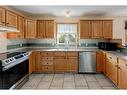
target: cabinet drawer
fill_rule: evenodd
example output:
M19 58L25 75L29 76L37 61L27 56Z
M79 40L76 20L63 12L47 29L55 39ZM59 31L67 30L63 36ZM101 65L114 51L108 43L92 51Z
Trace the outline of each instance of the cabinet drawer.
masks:
M42 65L53 65L53 61L42 61Z
M42 69L44 72L53 72L54 70L53 66L43 66Z
M117 63L117 57L115 55L107 53L106 58L107 58L109 62Z
M66 52L54 52L54 56L66 56Z
M42 59L41 57L42 61L53 61L53 57L42 57Z
M41 52L41 56L44 57L53 57L53 52L48 52L44 51L46 52Z
M66 54L70 57L73 57L78 56L78 52L69 52Z
M127 61L126 61L122 59L118 59L118 65L123 67L127 68Z

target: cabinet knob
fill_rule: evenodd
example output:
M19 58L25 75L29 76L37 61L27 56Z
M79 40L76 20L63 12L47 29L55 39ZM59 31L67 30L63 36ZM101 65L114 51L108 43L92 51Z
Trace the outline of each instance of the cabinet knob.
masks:
M111 59L112 59L112 57L108 57Z
M47 62L47 64L48 64L48 63Z
M126 67L127 65L127 64L125 65Z

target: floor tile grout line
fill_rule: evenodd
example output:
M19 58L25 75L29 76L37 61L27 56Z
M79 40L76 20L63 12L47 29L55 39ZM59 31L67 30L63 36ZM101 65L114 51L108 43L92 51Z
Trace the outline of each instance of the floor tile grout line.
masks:
M88 89L90 89L89 84L88 86L88 81L87 81L84 73L83 76L86 81Z
M37 85L35 89L37 89L37 87L38 87L40 83L42 78L41 78Z
M55 75L54 73L53 76L48 89L50 89L52 83Z
M62 86L62 90L64 85L64 84L65 72L64 74Z

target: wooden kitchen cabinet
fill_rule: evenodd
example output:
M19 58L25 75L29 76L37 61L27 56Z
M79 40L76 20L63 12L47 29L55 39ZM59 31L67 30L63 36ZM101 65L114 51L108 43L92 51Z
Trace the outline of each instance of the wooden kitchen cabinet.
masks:
M36 38L36 21L28 19L26 19L25 28L25 38L30 39Z
M107 77L109 77L113 82L113 83L117 85L118 81L117 78L117 74L118 68L117 67L118 63L117 62L117 57L111 54L107 53L106 58L106 73Z
M0 9L0 25L5 25L5 9L1 8Z
M17 28L19 31L20 32L15 32L7 33L7 38L10 39L24 39L25 35L25 21L24 17L20 16L18 16L18 23Z
M92 24L91 28L92 26L92 38L101 38L102 37L102 33L103 27L102 29L103 22L101 21L91 21L91 26Z
M78 52L68 52L67 55L67 72L72 72L77 73L78 71Z
M61 51L59 52L54 52L54 72L58 73L61 72L66 72L67 70L67 63L66 56L66 52Z
M37 20L37 38L54 38L54 20Z
M17 14L16 14L12 12L7 10L6 13L6 26L17 28L17 21L18 17Z
M106 60L105 56L105 52L101 51L97 51L96 54L96 70L97 72L101 72L105 73L106 71L106 64L105 60Z
M91 21L87 20L80 20L80 39L90 38L91 36Z
M118 88L123 89L127 89L127 61L123 60L124 59L119 59L118 62Z
M36 56L38 52L34 52L36 51L32 52L31 53L29 57L29 74L30 74L36 71L35 69L35 65L37 62L36 61L38 58L38 56L36 60Z
M107 20L103 21L103 34L102 32L103 38L108 39L112 39L113 26L112 20Z
M101 51L97 51L96 54L96 71L99 72L103 72L103 62L101 61L102 59L102 55Z
M42 53L41 51L41 56L40 63L42 67L42 72L47 73L54 73L54 65L53 52L51 52L43 51Z
M63 73L67 71L67 65L66 58L64 57L55 57L54 60L54 71L55 73L59 73L63 72Z

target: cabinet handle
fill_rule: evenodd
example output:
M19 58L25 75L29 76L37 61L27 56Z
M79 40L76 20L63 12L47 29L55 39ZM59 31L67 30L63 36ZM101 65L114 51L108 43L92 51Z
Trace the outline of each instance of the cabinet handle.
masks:
M6 22L1 22L4 24Z
M48 70L48 67L47 68Z
M127 65L127 64L125 65L126 67Z
M8 24L10 23L5 23Z
M115 65L115 67L118 67L118 65Z

